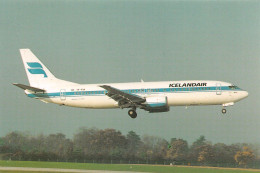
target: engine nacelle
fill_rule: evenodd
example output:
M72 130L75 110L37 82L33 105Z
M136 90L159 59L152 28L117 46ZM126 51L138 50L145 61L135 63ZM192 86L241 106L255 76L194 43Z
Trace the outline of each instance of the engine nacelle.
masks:
M157 97L147 97L146 100L145 105L146 103L147 107L146 110L150 112L148 113L159 112L165 112L169 111L169 105L168 107L167 97L165 96L161 96Z

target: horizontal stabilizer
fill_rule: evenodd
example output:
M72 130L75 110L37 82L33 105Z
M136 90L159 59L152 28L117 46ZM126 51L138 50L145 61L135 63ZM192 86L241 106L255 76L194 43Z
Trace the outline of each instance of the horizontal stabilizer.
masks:
M14 85L25 90L30 90L36 92L45 92L45 90L38 88L33 87L22 84L13 83L13 85Z

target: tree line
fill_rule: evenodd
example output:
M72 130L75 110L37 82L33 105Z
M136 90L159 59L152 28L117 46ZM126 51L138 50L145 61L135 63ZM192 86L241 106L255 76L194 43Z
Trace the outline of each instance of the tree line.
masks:
M60 133L47 135L42 134L35 136L28 135L24 133L15 131L7 134L6 136L0 138L0 159L9 160L53 161L80 162L111 163L141 163L187 165L223 166L228 167L248 167L259 168L260 166L259 146L248 144L235 144L227 145L223 143L219 143L213 144L206 140L204 136L201 136L189 146L187 140L181 139L173 138L168 141L160 137L145 135L141 137L133 131L128 132L125 136L119 131L112 129L80 128L76 134L74 134L73 139L66 138L64 134Z

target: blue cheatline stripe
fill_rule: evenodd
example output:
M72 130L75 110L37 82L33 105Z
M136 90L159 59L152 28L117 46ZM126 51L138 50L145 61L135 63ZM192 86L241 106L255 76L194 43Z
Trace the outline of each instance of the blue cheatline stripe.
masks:
M149 92L147 89L141 90L143 89L135 89L121 90L121 91L132 94L145 94L149 93L153 94L158 93L181 93L200 92L212 92L221 91L219 92L228 91L240 91L242 90L238 88L236 89L231 89L227 86L222 86L220 87L197 87L177 88L155 88L149 89ZM68 97L87 96L104 96L107 91L102 90L98 90L94 91L82 91L64 92L63 91L62 96ZM35 98L35 97L39 98L43 98L60 97L60 92L55 92L51 93L42 93L28 94L29 97Z
M41 64L37 62L27 62L28 66L32 68L43 68Z

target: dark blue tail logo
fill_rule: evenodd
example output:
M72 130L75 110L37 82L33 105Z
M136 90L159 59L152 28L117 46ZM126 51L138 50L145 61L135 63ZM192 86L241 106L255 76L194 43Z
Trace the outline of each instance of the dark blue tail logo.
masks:
M27 63L30 68L28 68L28 71L32 74L43 74L45 79L47 76L44 70L43 69L42 65L40 63L36 62L29 62Z

